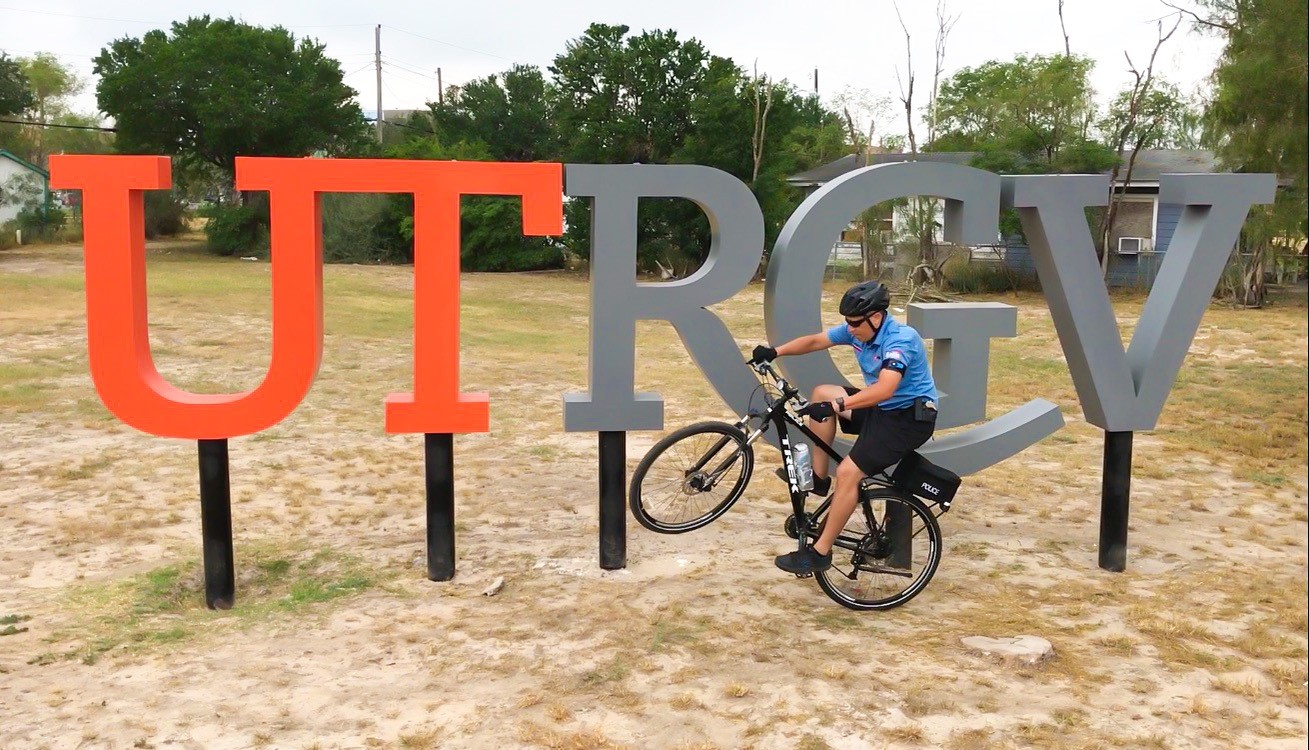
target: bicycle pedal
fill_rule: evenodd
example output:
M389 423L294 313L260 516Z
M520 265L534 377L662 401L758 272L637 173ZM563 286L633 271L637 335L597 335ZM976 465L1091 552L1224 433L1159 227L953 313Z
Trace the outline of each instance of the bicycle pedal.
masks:
M813 578L814 573L796 573L795 576L799 579Z

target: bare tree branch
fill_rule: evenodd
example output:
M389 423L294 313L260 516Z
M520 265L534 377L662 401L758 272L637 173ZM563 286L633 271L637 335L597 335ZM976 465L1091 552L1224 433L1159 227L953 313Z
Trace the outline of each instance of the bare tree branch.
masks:
M1161 0L1162 4L1172 9L1178 13L1190 16L1195 24L1209 28L1229 31L1236 27L1234 22L1226 22L1203 18L1191 10L1179 6L1165 0Z
M947 39L954 25L960 19L958 15L951 17L946 12L946 0L938 0L936 13L937 27L935 50L935 65L931 96L929 103L928 144L935 142L937 127L937 99L941 74L943 73Z
M758 73L756 60L754 66L754 74L751 82L754 116L753 131L751 140L753 163L751 183L753 185L757 179L763 155L766 132L766 123L770 108L773 94L773 88L767 76L761 78ZM760 89L761 85L766 91L762 105L760 99Z
M852 145L859 149L860 146L860 132L855 126L849 107L845 106L843 110L846 119L849 137Z
M1058 0L1058 14L1065 43L1065 49L1066 57L1071 58L1071 51L1069 39L1066 28L1063 11L1064 5L1064 0Z
M913 112L912 103L913 99L914 79L912 60L911 37L898 6L898 2L893 1L893 5L905 36L906 44L908 86L907 93L904 86L900 81L898 66L896 72L901 95L900 97L905 109L908 132L908 137L911 153L917 155L918 151L913 126Z
M1150 123L1145 130L1138 130L1141 111L1149 96L1154 81L1153 69L1159 51L1180 26L1182 18L1179 13L1172 28L1165 34L1162 20L1157 22L1157 41L1144 72L1138 70L1128 53L1123 52L1134 80L1128 100L1127 111L1115 134L1114 142L1115 154L1121 155L1129 140L1135 134L1121 189L1117 185L1122 163L1116 161L1111 173L1109 204L1101 223L1100 229L1102 250L1101 259L1101 274L1107 273L1111 252L1110 241L1120 207L1133 173L1139 151L1151 134L1157 123Z

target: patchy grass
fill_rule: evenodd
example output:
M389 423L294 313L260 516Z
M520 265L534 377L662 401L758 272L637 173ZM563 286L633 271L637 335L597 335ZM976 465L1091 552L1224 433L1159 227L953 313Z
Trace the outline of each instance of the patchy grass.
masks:
M188 641L216 631L247 626L276 613L302 617L315 605L360 594L390 579L393 573L368 566L360 558L331 549L280 548L266 543L236 547L238 607L222 613L205 609L203 572L195 559L158 568L120 582L80 587L69 593L69 605L77 614L78 622L52 635L49 642L65 650L53 652L55 657L94 664L105 654L116 651L135 652ZM45 655L35 663L49 663Z

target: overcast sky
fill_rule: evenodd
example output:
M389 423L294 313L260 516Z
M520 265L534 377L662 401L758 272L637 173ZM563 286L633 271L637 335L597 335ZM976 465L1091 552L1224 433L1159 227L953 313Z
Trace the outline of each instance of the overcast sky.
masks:
M323 0L315 3L226 0L208 3L148 0L0 0L0 48L14 57L50 51L90 80L86 91L76 100L79 111L95 111L91 58L113 39L141 34L191 15L233 16L256 26L282 25L298 35L315 36L340 63L364 110L375 110L374 29L380 23L383 58L383 104L386 109L417 109L436 97L438 66L447 86L500 71L517 62L544 67L592 22L630 25L631 29L671 29L702 41L710 51L767 74L811 91L817 67L819 92L827 102L847 85L896 99L905 69L905 39L890 0L786 2L781 0L725 1L691 0L510 2L506 0L416 2ZM946 0L948 14L959 17L948 39L946 71L1022 54L1062 52L1064 44L1058 17L1058 0L995 0L986 3ZM1143 67L1156 39L1155 21L1174 12L1157 0L1065 0L1064 14L1072 51L1096 60L1093 83L1103 100L1130 82L1124 50ZM1216 37L1197 35L1185 22L1161 52L1155 69L1191 93L1203 88L1222 45ZM899 3L913 40L916 107L926 102L932 76L935 4L919 0ZM903 114L889 117L883 132L904 132Z

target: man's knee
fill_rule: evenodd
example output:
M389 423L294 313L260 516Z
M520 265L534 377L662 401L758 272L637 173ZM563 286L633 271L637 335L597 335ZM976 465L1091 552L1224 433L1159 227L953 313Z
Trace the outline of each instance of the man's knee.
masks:
M840 386L832 385L820 385L815 387L810 397L810 401L833 401L837 398L847 396L845 389Z
M855 483L864 478L865 474L852 459L847 456L841 462L837 471L837 476L838 482L845 486L850 486Z

